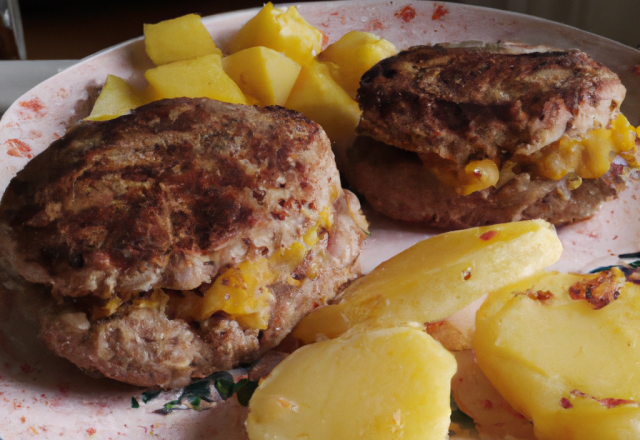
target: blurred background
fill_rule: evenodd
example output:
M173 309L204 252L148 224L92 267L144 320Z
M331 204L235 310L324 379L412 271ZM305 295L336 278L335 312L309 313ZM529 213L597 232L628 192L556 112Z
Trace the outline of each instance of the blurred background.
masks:
M200 0L113 0L97 2L82 0L19 0L27 58L31 60L64 59L79 59L125 40L142 35L142 23L152 23L194 12L204 16L229 11L263 6L264 0L236 0L232 1ZM515 0L468 0L454 2L514 11L560 22L604 36L634 47L640 45L640 27L637 22L640 17L640 0Z

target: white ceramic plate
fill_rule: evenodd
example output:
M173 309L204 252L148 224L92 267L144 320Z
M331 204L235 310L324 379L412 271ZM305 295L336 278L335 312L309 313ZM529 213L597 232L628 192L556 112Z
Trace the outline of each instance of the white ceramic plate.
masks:
M167 439L244 439L243 421L247 411L231 401L206 412L182 411L165 416L152 412L165 402L159 399L137 409L131 409L131 396L140 397L140 389L105 379L88 378L71 364L48 353L37 340L34 304L9 296L0 296L0 436L7 440L21 438L140 438L151 435ZM558 24L522 15L463 5L425 2L387 1L310 2L299 6L300 13L311 23L326 33L331 43L351 29L378 33L402 49L411 45L474 40L489 42L504 40L581 49L616 72L629 91L622 110L634 125L640 123L640 76L633 74L633 67L640 62L640 52L607 39ZM152 65L145 54L142 40L137 38L86 59L35 87L16 101L0 120L0 193L27 161L65 133L67 127L88 114L91 100L109 73L124 77L142 88L144 84L143 71ZM559 233L566 250L554 269L584 271L616 262L620 253L640 251L640 205L635 200L640 194L640 186L633 182L619 199L609 203L591 220L560 228ZM368 272L379 263L434 232L422 227L395 222L374 213L368 213L372 231L362 258L363 271ZM207 17L203 21L222 50L240 26L256 13L256 9Z

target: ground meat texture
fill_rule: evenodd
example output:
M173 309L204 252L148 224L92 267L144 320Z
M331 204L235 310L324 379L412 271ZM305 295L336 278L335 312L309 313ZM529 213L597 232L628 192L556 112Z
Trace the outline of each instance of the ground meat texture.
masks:
M363 76L358 93L358 100L363 112L358 132L382 142L422 154L433 153L463 166L471 160L487 158L499 162L517 154L530 155L565 135L576 136L607 125L618 110L627 91L614 73L581 51L562 51L512 43L504 45L488 45L480 47L416 46L380 62Z
M251 245L271 251L288 246L317 219L320 209L330 204L331 188L339 187L339 180L326 136L319 126L299 114L278 107L264 108L234 105L203 99L178 99L155 102L113 121L83 123L29 163L9 185L0 208L0 240L13 254L11 259L17 271L31 282L51 284L55 296L109 296L113 293L146 291L154 288L191 289L211 280L222 266L236 263Z
M608 173L598 179L583 179L581 186L572 191L567 189L565 180L555 181L536 178L524 173L519 174L499 189L492 187L463 197L450 187L440 181L424 166L416 153L403 150L378 142L366 137L359 137L348 153L350 166L344 173L352 188L363 195L373 208L392 218L412 222L418 222L444 229L457 229L515 221L542 218L554 224L569 223L591 217L603 202L613 197L624 188L624 180L618 173L621 167L614 166Z
M104 122L83 122L33 160L11 181L0 206L0 258L5 270L50 288L50 305L41 313L41 336L49 348L77 364L84 370L141 386L181 387L193 377L200 377L253 360L280 342L303 315L334 297L341 287L358 275L357 260L365 235L355 222L361 216L358 203L346 203L328 138L319 126L298 113L278 107L262 108L229 104L211 100L186 98L154 102L119 118ZM328 215L334 222L318 231L320 239L311 247L304 262L294 270L300 280L295 287L279 281L269 287L273 295L267 329L246 328L221 311L199 323L170 318L163 306L136 301L158 288L175 293L184 290L203 292L225 269L290 248ZM117 298L123 303L112 312L97 318L86 311Z

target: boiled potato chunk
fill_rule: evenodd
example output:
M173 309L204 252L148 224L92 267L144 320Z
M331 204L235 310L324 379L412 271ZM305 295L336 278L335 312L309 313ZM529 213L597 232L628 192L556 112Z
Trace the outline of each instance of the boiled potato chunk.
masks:
M284 106L301 69L300 65L284 55L266 47L252 47L238 52L222 59L222 64L225 71L241 89L243 93L259 106L278 105Z
M567 440L590 439L607 440L640 438L640 376L637 369L640 364L640 286L625 282L623 273L616 269L598 274L587 275L546 273L521 282L517 285L490 294L477 314L474 347L479 366L505 399L519 412L533 422L536 439L541 440Z
M289 7L286 12L274 8L273 4L269 2L261 9L259 13L245 24L231 41L230 48L232 54L251 47L264 46L283 53L291 59L303 65L313 61L315 55L321 51L322 47L323 34L305 21L294 6Z
M155 99L168 99L180 97L187 97L192 98L205 97L231 103L246 104L247 102L241 90L235 83L224 71L222 67L221 57L217 55L208 55L201 57L167 64L145 71L145 77L154 91Z
M156 65L161 65L192 58L213 54L222 56L222 52L218 49L201 21L201 17L193 13L184 16L154 24L144 24L145 47L147 54Z
M326 64L315 62L302 67L301 71L285 105L286 107L300 112L323 127L330 139L334 141L353 135L359 122L360 110L358 105L333 79Z
M338 68L331 71L336 81L351 97L355 99L362 75L380 61L397 53L395 46L390 42L371 33L356 31L350 31L336 42L330 45L317 56L318 60L333 63Z
M454 314L485 294L513 284L538 272L557 261L563 249L553 226L542 220L532 220L470 229L441 234L423 241L382 263L370 273L351 284L344 293L339 303L317 309L299 323L293 334L306 343L313 342L320 335L331 337L361 323L380 328L412 322L424 323L440 321Z
M261 383L251 399L247 427L249 439L296 439L319 440L352 439L382 440L395 439L446 439L451 411L449 406L450 382L456 368L454 357L424 332L411 327L398 327L356 334L347 339L343 337L306 346L294 352L273 370Z
M113 75L108 75L104 86L95 103L91 113L87 120L98 121L102 121L112 119L127 113L131 110L145 104L148 100L143 92L138 90L131 86L123 79Z

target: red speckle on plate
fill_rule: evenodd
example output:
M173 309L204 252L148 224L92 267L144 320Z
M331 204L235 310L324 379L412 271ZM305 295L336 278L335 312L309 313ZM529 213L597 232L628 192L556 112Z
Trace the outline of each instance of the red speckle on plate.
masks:
M30 140L31 139L37 139L41 137L42 137L42 132L41 132L37 130L31 130L29 133Z
M329 36L324 33L322 33L322 46L324 49L327 45L329 41Z
M496 230L492 230L488 231L479 236L480 239L484 241L486 241L490 240L495 237L498 233Z
M339 15L339 12L334 12L329 15L335 16Z
M95 434L96 433L96 429L92 428L90 428L85 431L91 436Z
M616 240L618 237L618 235L617 235L613 237L612 240Z
M41 114L45 107L42 103L39 98L36 97L32 99L27 101L23 101L19 102L19 106L23 108L34 112L38 114Z
M5 144L7 147L7 154L11 156L18 157L25 157L30 158L32 157L31 153L31 149L28 145L21 141L17 139L10 139L5 142Z
M440 5L436 4L434 4L434 11L432 15L432 20L438 20L442 18L447 14L449 13L449 10L444 7L444 4Z
M414 19L416 15L416 11L415 10L412 6L408 5L407 5L400 10L394 14L395 17L400 18L407 23Z
M371 20L368 25L368 30L375 30L373 31L379 30L383 30L386 28L383 24L383 23L376 19L372 20Z
M23 415L20 419L22 423L25 423L26 421L26 419Z

